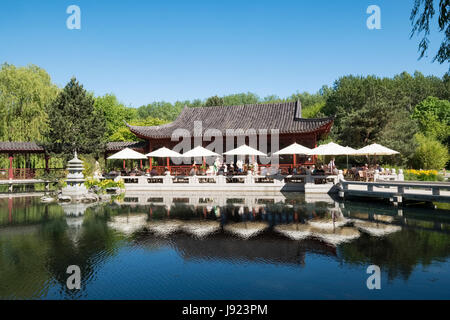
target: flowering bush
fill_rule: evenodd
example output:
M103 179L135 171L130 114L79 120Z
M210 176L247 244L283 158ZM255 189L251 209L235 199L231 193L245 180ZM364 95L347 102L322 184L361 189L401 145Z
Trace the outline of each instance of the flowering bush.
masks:
M89 178L85 180L85 185L88 189L92 187L92 186L96 186L105 191L108 187L109 188L119 187L120 189L124 189L124 183L121 179L116 182L116 181L109 179L105 179L100 181L95 179Z
M430 181L442 181L443 177L437 173L439 172L435 170L419 170L411 169L409 170L405 170L404 176L406 181L407 180Z

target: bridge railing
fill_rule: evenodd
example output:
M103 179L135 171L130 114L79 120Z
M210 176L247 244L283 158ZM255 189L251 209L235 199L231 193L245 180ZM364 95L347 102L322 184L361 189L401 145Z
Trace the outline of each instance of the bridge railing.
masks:
M406 193L418 193L430 194L434 196L439 196L443 193L440 191L450 191L450 183L429 182L425 183L424 182L406 181L384 182L376 181L378 182L370 182L352 181L340 180L340 183L345 193L346 190L363 191L371 192L390 193L394 193L399 195L403 195Z

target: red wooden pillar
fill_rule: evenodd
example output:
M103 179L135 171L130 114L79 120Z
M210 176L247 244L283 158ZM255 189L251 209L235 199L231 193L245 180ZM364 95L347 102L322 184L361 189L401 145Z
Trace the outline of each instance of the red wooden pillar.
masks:
M295 168L296 162L296 154L293 154L293 168Z
M151 172L152 169L152 157L149 157L149 168Z
M170 173L170 162L168 161L170 161L168 156L167 159L167 167Z
M142 160L140 160L140 167L141 171L143 167L142 163Z
M126 167L126 161L124 158L123 163L123 168L125 171Z
M9 163L10 161L9 168L9 179L13 179L14 178L13 165L13 154L9 154Z

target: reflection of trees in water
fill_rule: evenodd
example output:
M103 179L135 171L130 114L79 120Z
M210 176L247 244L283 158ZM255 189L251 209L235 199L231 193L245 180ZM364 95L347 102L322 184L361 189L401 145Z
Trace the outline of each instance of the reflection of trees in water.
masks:
M63 209L56 203L44 204L39 202L39 198L21 197L14 197L10 199L0 199L0 226L16 225L35 224L59 217L63 215Z
M48 283L54 281L58 282L60 295L70 298L81 298L83 290L67 290L66 279L71 275L66 273L68 265L77 265L81 268L82 289L95 277L95 270L106 258L115 254L118 241L123 238L107 227L107 210L98 212L98 208L88 209L85 213L81 230L72 230L67 226L66 218L62 215L43 218L48 212L47 206L38 206L42 213L35 215L41 223L29 233L0 233L0 255L4 258L0 259L0 297L20 298L24 299L33 298L39 298L48 294ZM71 232L80 232L74 243ZM14 230L17 226L7 227ZM28 215L28 213L21 212L21 214ZM30 221L25 219L19 219L23 221Z
M40 295L45 295L47 291L46 283L50 278L45 266L45 258L49 250L48 242L43 240L35 228L29 232L23 233L5 234L0 231L0 294L0 298L15 298L22 299L39 298Z
M447 258L450 254L450 234L404 228L402 231L380 238L364 235L354 242L344 244L339 247L339 256L346 262L353 264L374 264L380 266L381 270L387 272L389 279L393 279L401 276L404 280L408 279L415 267L419 264L426 266L430 265L432 262L441 258Z

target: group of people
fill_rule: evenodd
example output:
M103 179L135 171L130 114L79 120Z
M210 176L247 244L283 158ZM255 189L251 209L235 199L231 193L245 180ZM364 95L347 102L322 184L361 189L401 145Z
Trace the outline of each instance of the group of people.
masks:
M378 171L378 172L382 174L384 170L383 169L379 164L377 164L369 166L368 164L363 164L365 165L357 166L352 166L348 173L349 176L352 177L357 178L369 173L373 174L377 169Z
M259 174L264 176L268 175L281 174L281 170L279 166L273 166L269 167L263 166L260 171L257 161L253 161L249 164L244 163L240 158L235 162L227 163L223 162L218 156L212 165L209 165L206 169L205 166L199 166L194 160L194 162L189 170L189 176L200 175L205 175L209 176L220 175L236 175L252 173L253 174ZM295 175L313 175L338 174L338 170L335 164L335 160L333 157L327 165L303 165L290 167L288 170L288 174ZM112 171L107 175L114 176L137 176L146 174L136 167L129 171L122 170L124 171L116 170ZM157 176L163 172L159 172L155 166L151 170L147 170L147 174L151 176ZM352 168L356 176L358 170L368 170L367 164L364 167ZM170 168L166 167L164 169L164 175L172 174Z
M235 164L233 162L228 164L224 162L223 163L219 157L217 157L212 165L209 166L204 172L200 172L195 162L192 166L188 174L192 176L202 174L211 175L233 175L246 174L250 170L255 173L258 172L258 165L255 161L250 165L245 164L241 159L237 160Z

